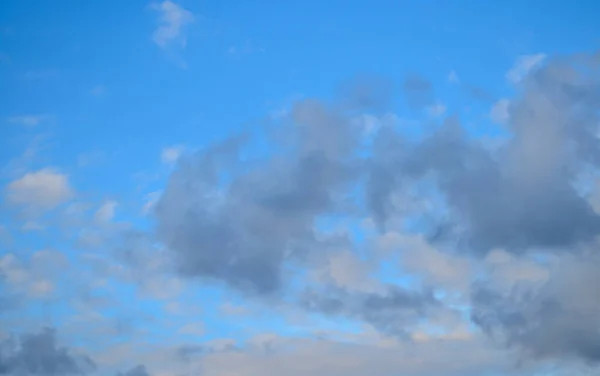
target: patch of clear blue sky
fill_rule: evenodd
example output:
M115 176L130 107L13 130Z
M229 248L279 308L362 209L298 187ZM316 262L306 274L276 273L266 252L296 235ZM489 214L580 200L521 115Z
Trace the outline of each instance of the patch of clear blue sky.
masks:
M519 55L543 52L550 55L598 48L600 42L597 16L600 12L600 2L589 0L570 2L554 0L458 1L338 1L199 1L183 0L178 3L196 14L196 22L187 29L188 48L176 52L189 66L182 70L150 39L158 17L146 1L107 0L101 1L4 0L0 4L0 118L26 114L53 114L44 127L53 134L52 148L44 152L46 163L71 171L76 189L89 192L94 200L106 196L137 197L161 187L162 180L151 183L144 192L137 192L132 174L142 171L152 174L160 170L159 150L171 144L204 145L263 118L296 96L331 98L338 84L364 72L386 77L398 84L407 73L419 73L433 82L437 99L462 115L467 123L483 123L490 105L467 99L459 86L448 83L448 74L454 69L462 82L482 87L499 98L512 92L503 77ZM0 124L0 161L3 165L20 153L23 145L20 128L3 120ZM193 298L209 308L203 317L209 338L228 332L227 326L216 310L221 294L205 293ZM77 155L98 150L110 155L100 168L79 169L76 163ZM53 235L44 243L26 235L18 235L14 247L62 247ZM279 319L257 320L247 325L270 326L284 332L286 325ZM252 45L256 51L234 56L228 53L229 46ZM125 302L135 298L131 287L123 286L118 300ZM401 117L410 117L400 99L391 108ZM155 304L146 303L138 308L160 313ZM31 316L42 314L44 308L34 304ZM91 91L100 84L106 92L95 96ZM66 315L69 309L58 307L57 314ZM153 329L168 335L171 328ZM467 104L475 109L468 114L463 110ZM394 270L382 271L391 276Z

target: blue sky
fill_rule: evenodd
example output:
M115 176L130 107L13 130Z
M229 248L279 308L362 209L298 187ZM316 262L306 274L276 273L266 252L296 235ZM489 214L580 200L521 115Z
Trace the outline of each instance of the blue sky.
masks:
M600 358L580 342L600 349L600 337L581 338L581 330L597 333L597 324L579 319L600 313L581 302L599 303L597 294L583 292L581 276L598 279L585 265L600 265L595 242L598 206L596 143L598 123L598 3L590 1L308 1L95 1L5 0L0 7L0 340L22 344L0 350L0 364L16 375L86 374L99 375L260 375L285 372L292 375L541 375L594 374ZM534 312L549 298L564 308L540 318ZM53 369L30 365L43 357L57 362ZM509 311L524 318L521 328L504 317ZM544 337L534 324L558 329ZM530 291L523 302L514 296L520 291ZM68 358L59 357L62 346L70 348ZM52 343L37 349L35 339ZM565 290L580 298L567 300Z

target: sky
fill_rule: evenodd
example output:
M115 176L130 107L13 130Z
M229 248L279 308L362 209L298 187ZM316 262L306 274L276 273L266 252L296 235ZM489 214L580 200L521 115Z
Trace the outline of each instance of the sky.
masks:
M0 374L15 376L216 376L310 375L315 376L524 376L600 375L600 67L600 4L593 1L338 1L255 1L173 0L89 1L5 0L0 3Z

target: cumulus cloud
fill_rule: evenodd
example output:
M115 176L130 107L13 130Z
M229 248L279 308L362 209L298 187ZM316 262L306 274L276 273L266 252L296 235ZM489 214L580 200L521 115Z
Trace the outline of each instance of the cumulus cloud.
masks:
M471 298L475 305L473 321L488 333L497 332L517 348L544 359L566 355L594 361L597 329L592 319L600 297L590 292L579 302L563 293L573 289L592 273L584 269L564 277L560 269L547 270L538 266L544 258L576 253L593 243L600 231L600 219L577 185L578 178L600 163L598 139L600 86L594 73L573 69L568 60L550 60L520 79L519 94L509 102L510 115L501 119L510 136L492 151L484 140L469 135L455 116L416 139L407 138L396 126L378 127L369 141L361 138L365 130L345 111L352 106L333 106L312 100L299 101L281 122L275 138L278 152L272 157L246 163L242 151L252 138L236 137L181 159L156 206L157 234L168 248L181 276L221 282L250 296L274 296L283 291L290 291L297 271L316 267L317 272L308 275L319 285L300 290L299 305L312 312L367 323L383 333L406 339L422 318L430 318L443 312L447 297L438 298L435 293L453 290L462 295L462 305ZM336 260L330 245L344 243L344 235L328 238L317 224L335 217L372 218L380 231L408 227L419 221L420 236L402 236L386 256L399 255L397 264L403 272L420 279L408 289L367 283L369 272L353 264L354 256ZM431 104L433 88L426 79L411 75L402 85L410 107L423 108ZM478 277L506 281L482 288ZM528 285L525 295L513 296L516 286ZM343 274L336 268L335 262L349 267ZM598 266L597 258L589 257L589 264ZM471 281L476 281L473 292L469 293ZM329 267L317 266L326 259ZM371 104L367 99L353 103Z
M390 210L389 200L399 187L421 181L426 176L435 176L434 184L453 212L452 220L438 226L438 236L459 238L465 248L478 252L484 252L500 247L515 252L523 252L531 247L561 248L592 240L600 229L600 219L584 198L579 195L573 183L575 178L587 164L597 164L599 160L597 131L598 123L598 89L592 77L577 76L561 63L557 62L541 70L524 82L524 92L511 105L511 115L508 126L513 135L498 153L491 153L483 144L469 140L456 117L447 119L444 125L419 144L402 144L387 136L382 148L387 147L386 158L376 158L378 167L372 174L368 194L377 218L384 219Z
M600 281L600 274L596 271L600 262L596 254L587 256L566 256L553 266L546 281L539 286L522 281L508 291L499 289L492 284L478 284L473 291L473 320L487 332L510 345L523 349L526 355L536 358L558 359L579 358L591 363L600 364L600 336L597 319L600 315L600 294L596 287Z
M343 192L352 174L352 153L358 132L347 118L317 101L305 100L296 105L283 135L288 142L285 146L289 151L284 155L247 170L223 189L220 173L235 165L239 170L239 151L245 142L245 138L234 138L182 161L172 175L156 207L159 237L174 251L180 270L184 275L217 279L239 289L261 293L276 293L282 285L282 268L287 255L299 255L316 241L312 227L316 218L323 213L339 211Z
M64 174L52 169L42 169L37 171L27 173L20 178L9 183L5 191L5 199L11 204L47 210L52 209L73 197L74 192L70 184L68 175Z
M194 15L190 11L175 3L169 0L166 0L160 3L156 3L152 5L153 9L159 12L159 25L154 32L152 37L154 42L161 48L167 48L175 44L181 48L185 48L187 44L187 39L184 32L186 27L194 21Z
M84 375L91 371L95 370L96 366L93 360L89 356L76 354L66 347L60 347L57 342L56 333L54 329L47 328L37 333L27 334L18 339L10 338L3 341L0 346L0 373L17 376L18 375L44 376L49 375Z
M390 98L388 88L369 81L342 88L339 101L299 100L288 112L261 128L258 143L269 151L251 156L256 139L250 132L232 136L192 154L170 149L160 159L173 166L165 188L147 197L146 213L151 215L153 232L126 231L110 237L98 231L102 250L115 245L115 260L100 252L87 255L95 284L116 296L106 281L111 278L135 285L137 294L164 302L164 312L181 314L181 290L219 287L219 301L236 301L220 307L221 316L254 317L247 308L273 306L270 312L285 318L286 329L298 338L265 333L249 340L223 338L185 345L158 344L144 336L106 350L98 346L103 365L110 362L114 375L148 376L146 365L153 374L257 375L280 373L295 375L390 375L399 372L417 376L498 374L531 375L550 366L567 374L582 374L586 366L595 371L600 359L598 272L597 236L600 230L600 215L593 209L582 179L597 179L600 94L598 75L573 67L568 59L549 60L519 77L518 94L508 102L497 102L495 118L507 134L493 151L484 138L470 132L452 115L439 124L428 119L426 111L435 105L432 85L424 78L410 75L401 85L410 108L423 110L427 123L415 137L397 121L383 121ZM49 345L43 359L60 358L63 365L41 371L27 368L24 340L0 354L0 368L16 375L84 373L92 360L57 347L53 332L39 334ZM8 184L5 197L10 203L53 208L74 195L66 177L36 179L36 172ZM50 279L34 265L64 270L53 253L43 252L32 257L27 268L16 255L0 258L3 285L23 286L22 291L43 291ZM213 335L211 325L195 321L168 321L169 328L183 337ZM116 203L107 201L93 216L104 222L112 220ZM69 194L49 194L60 186Z

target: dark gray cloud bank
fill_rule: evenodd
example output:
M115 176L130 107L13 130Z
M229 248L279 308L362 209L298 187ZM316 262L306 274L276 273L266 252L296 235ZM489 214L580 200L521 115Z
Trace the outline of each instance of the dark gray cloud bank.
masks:
M524 288L507 294L479 282L473 290L473 321L484 330L535 357L571 356L593 362L600 360L600 303L598 271L600 264L595 240L600 231L600 218L581 192L581 176L593 176L600 163L599 137L600 87L597 62L593 58L579 56L551 60L522 80L510 105L506 141L492 151L483 140L466 133L458 118L450 117L418 141L403 136L405 130L384 125L368 141L346 107L309 100L298 102L288 118L279 125L267 158L251 160L245 152L250 138L237 137L182 159L156 207L157 236L171 251L179 272L184 276L222 282L239 291L256 296L275 296L287 287L293 270L309 264L312 253L326 251L315 224L318 220L340 216L371 216L383 230L403 213L394 197L423 183L445 201L447 210L443 217L432 214L433 241L454 242L456 250L478 259L497 248L519 256L535 252L578 260L554 271L549 281L540 288ZM398 335L404 323L426 313L428 307L437 303L431 294L389 289L388 295L360 294L331 290L305 292L302 306L328 314L343 315L372 323L381 330ZM401 86L409 105L417 110L433 102L433 88L426 79L411 75ZM384 85L362 85L343 100L356 108L386 103L390 89Z
M87 356L74 354L68 348L59 346L57 342L55 330L47 328L37 333L27 334L19 338L10 338L0 342L0 374L14 376L53 376L82 375L95 370L96 366L93 360Z
M60 345L57 336L57 331L53 328L45 328L37 332L28 333L17 337L13 336L0 341L0 375L15 376L70 376L91 374L98 368L94 360L86 354L78 353L67 347ZM124 372L119 372L116 376L151 376L144 365L138 365Z

